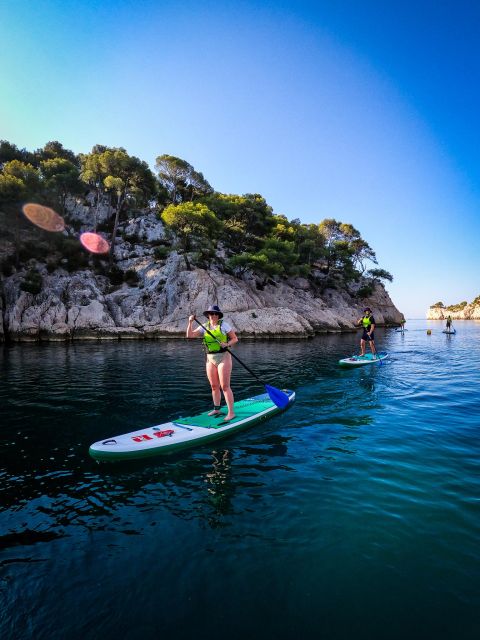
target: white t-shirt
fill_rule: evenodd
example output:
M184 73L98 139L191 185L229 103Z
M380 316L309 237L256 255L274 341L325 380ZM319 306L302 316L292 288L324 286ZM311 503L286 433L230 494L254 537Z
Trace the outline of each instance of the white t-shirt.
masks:
M222 321L221 326L222 331L224 334L228 334L232 329L231 325L227 322L226 321ZM205 330L201 327L199 327L198 330L199 335L203 335L205 334ZM207 326L206 323L205 326Z

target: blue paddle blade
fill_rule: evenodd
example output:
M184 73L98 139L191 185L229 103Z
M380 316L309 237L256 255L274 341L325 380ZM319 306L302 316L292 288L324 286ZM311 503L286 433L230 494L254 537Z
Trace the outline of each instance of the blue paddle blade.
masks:
M265 388L270 398L274 404L278 407L282 409L286 408L289 403L289 396L282 391L276 388L269 385L265 385Z

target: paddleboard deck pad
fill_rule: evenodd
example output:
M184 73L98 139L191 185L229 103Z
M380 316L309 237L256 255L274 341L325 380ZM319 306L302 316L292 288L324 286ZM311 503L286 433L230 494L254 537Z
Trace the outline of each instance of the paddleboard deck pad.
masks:
M351 367L360 366L377 363L383 360L389 356L386 352L380 352L375 356L370 353L363 355L365 356L356 355L346 358L339 360L339 365Z
M452 335L456 333L456 330L451 331L445 330L443 330L442 333L446 334L450 334Z
M226 408L222 413L215 416L209 416L207 412L135 431L96 442L90 446L89 453L92 458L98 461L110 462L137 459L153 456L171 454L195 446L203 445L227 436L266 420L278 413L289 408L295 399L295 392L284 390L290 399L286 409L279 409L272 401L267 393L256 396L236 402L234 406L235 418L228 422L224 422Z

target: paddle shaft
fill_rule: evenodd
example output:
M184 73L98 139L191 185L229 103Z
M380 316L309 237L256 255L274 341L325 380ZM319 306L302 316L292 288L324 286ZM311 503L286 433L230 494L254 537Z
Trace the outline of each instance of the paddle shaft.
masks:
M227 347L221 347L226 349L226 351L230 353L233 358L238 361L241 366L242 366L253 376L262 384L265 385L265 384L248 366L244 363ZM196 317L195 320L199 326L203 328L205 332L209 334L217 343L221 345L221 342L201 323Z

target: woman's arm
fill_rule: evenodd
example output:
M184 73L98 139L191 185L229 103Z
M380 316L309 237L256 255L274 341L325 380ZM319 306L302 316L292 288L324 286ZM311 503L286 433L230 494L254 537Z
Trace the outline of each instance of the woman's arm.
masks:
M222 347L226 347L229 348L236 344L238 342L238 338L234 330L232 330L227 333L228 338L228 342L224 343L222 343Z
M186 338L193 338L200 337L200 331L201 327L196 328L198 329L193 329L192 325L195 320L195 315L190 315L192 316L189 316L187 328L186 333Z

